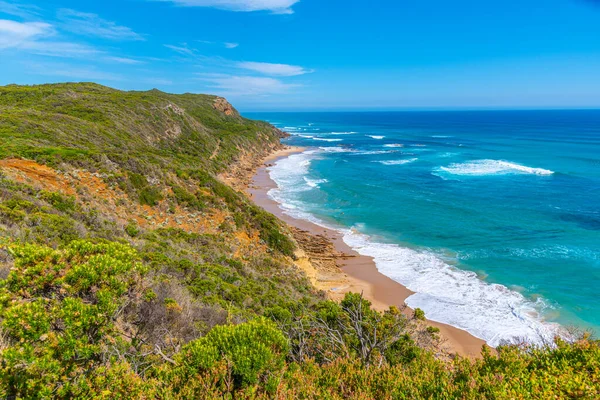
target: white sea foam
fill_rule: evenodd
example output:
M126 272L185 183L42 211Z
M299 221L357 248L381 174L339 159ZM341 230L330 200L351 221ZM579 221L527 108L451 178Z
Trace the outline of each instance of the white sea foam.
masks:
M451 138L454 136L442 135L433 135L430 137L435 138Z
M314 136L308 135L297 135L300 137L306 138L310 138L310 139L314 138Z
M448 158L453 157L459 155L459 153L449 152L444 152L446 153L442 153L438 154L438 157L443 158Z
M371 135L367 135L367 136L372 138L375 139L380 140L385 138L385 136Z
M339 142L343 140L344 139L340 139L324 138L319 138L315 137L312 139L317 141L334 142Z
M334 135L348 135L355 134L358 132L332 132L329 134Z
M355 230L329 226L305 210L319 205L302 203L298 193L315 189L319 183L305 179L313 159L324 156L323 150L319 149L292 155L278 161L268 171L278 187L269 191L269 196L279 203L284 212L296 218L304 219L325 227L339 230L343 235L344 241L362 255L373 257L379 271L415 292L407 301L408 306L422 308L429 319L455 326L483 339L491 346L496 346L504 342L512 342L524 339L535 344L549 343L556 334L564 334L560 325L544 322L539 313L550 307L541 299L529 300L521 294L502 285L486 283L473 272L457 269L432 252L412 249L393 244L378 242L357 230L364 230L364 225L357 224Z
M351 148L347 147L335 146L331 146L333 147L319 147L320 150L326 153L350 153L355 152L355 150Z
M385 144L384 147L395 148L400 148L405 146L402 144Z
M399 152L396 150L370 150L368 151L358 151L354 152L354 155L374 155L387 154Z
M307 185L312 188L319 188L321 184L326 183L329 181L326 179L311 179L307 177L305 177L303 178Z
M380 163L384 165L401 165L408 164L414 162L418 160L418 158L411 158L413 159L395 160L391 160L377 161L373 161Z
M423 309L429 319L448 324L466 330L475 336L483 339L491 346L497 346L503 342L515 342L523 339L536 344L550 343L555 335L561 333L560 325L543 322L538 311L547 307L543 300L530 301L521 294L502 285L487 283L479 279L476 273L455 268L445 262L434 254L426 251L418 251L393 244L375 243L367 236L352 230L345 230L344 241L362 255L373 257L380 272L402 284L416 293L405 301L410 307Z
M492 160L486 159L484 160L477 160L469 162L452 164L446 167L439 167L436 171L449 173L455 175L473 176L496 175L519 174L550 175L554 174L554 171L540 168L534 168L502 160Z

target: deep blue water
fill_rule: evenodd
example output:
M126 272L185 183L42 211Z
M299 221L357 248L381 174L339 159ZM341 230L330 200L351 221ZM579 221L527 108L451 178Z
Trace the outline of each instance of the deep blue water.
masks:
M270 193L288 213L345 231L345 241L362 253L374 256L379 270L418 293L406 301L410 306L423 308L429 318L464 328L494 345L503 340L525 337L535 341L549 338L560 329L556 324L600 329L600 111L522 111L246 114L250 118L267 120L293 135L286 143L310 148L307 152L280 161L269 172L280 188Z

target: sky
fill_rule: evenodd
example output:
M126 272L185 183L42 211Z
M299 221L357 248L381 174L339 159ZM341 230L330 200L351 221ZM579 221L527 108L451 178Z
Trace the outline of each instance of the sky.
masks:
M121 0L0 0L0 85L90 81L125 90L148 90L154 88L173 93L207 93L225 96L241 111L377 110L427 109L600 108L600 0L509 0L497 1L465 0Z

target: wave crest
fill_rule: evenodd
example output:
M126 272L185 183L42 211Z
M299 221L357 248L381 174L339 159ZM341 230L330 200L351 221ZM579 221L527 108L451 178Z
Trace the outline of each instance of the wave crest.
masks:
M455 175L472 176L498 175L519 174L548 175L554 174L554 171L540 168L534 168L510 162L508 161L484 159L486 160L477 160L469 162L452 164L446 167L439 167L438 172L444 172Z
M385 165L402 165L414 162L418 160L418 158L410 158L412 159L396 160L391 160L375 161Z

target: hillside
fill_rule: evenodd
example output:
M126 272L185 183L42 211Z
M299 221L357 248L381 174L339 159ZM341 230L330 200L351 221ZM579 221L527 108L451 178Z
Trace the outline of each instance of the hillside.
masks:
M348 294L340 304L326 299L295 264L297 251L307 243L297 243L290 228L252 203L246 195L224 182L243 180L267 155L282 147L279 140L286 135L267 123L244 119L225 99L206 95L173 95L154 90L147 92L123 92L90 83L0 87L0 398L405 398L597 398L600 394L600 344L583 336L573 343L558 342L543 349L509 345L474 361L441 353L436 329L425 326L420 310L408 317L394 306L384 313L375 312L361 295Z

